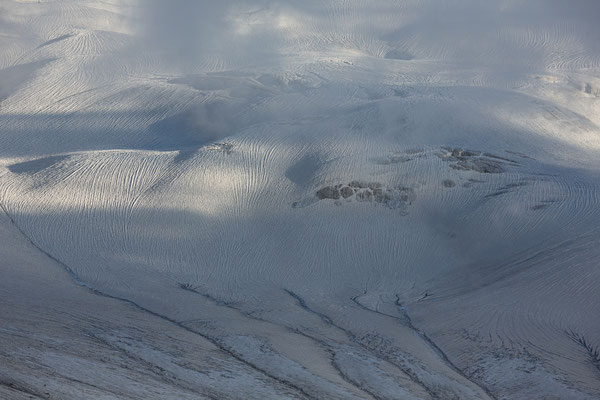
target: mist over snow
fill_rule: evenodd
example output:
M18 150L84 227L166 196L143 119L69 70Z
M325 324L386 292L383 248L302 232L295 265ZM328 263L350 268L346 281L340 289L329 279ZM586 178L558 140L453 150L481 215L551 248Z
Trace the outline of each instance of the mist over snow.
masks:
M340 1L325 4L321 1L254 0L213 2L209 1L176 0L172 2L152 0L140 2L141 12L135 12L134 24L147 44L169 59L172 64L193 70L205 56L223 63L234 63L239 67L276 66L279 58L297 55L298 51L326 52L342 48L366 53L371 56L387 56L391 58L452 60L466 67L480 67L518 70L524 67L544 68L555 58L564 57L566 53L591 56L598 53L600 29L597 22L600 7L596 1L581 0L569 3L553 0L483 2L474 0L432 1L355 1L350 4Z
M600 2L594 1L274 0L205 1L179 0L2 0L0 6L0 322L0 398L271 399L594 399L600 397L600 268Z

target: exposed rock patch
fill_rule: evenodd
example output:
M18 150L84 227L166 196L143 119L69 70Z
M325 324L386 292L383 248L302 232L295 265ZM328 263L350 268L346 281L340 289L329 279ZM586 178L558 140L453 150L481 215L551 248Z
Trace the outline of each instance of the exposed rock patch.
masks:
M321 189L317 191L316 195L319 200L330 199L336 200L340 198L341 195L339 185L337 186L328 186Z
M344 199L347 201L371 202L381 204L391 209L404 209L414 201L416 197L414 189L403 186L393 186L387 187L380 183L376 182L353 181L347 184L341 184L323 187L316 192L316 197L318 201L325 200L333 200L340 203L339 200ZM293 203L296 208L300 203Z
M216 143L209 145L205 147L207 150L217 151L221 151L227 154L231 154L233 152L234 146L233 144L225 142L219 142L221 143Z
M355 193L353 189L349 187L343 187L341 190L341 194L344 199L346 199L350 197Z
M518 163L512 160L488 153L481 153L483 152L456 148L446 148L441 148L441 151L438 155L441 159L450 163L450 167L457 170L468 171L475 171L480 173L493 174L503 173L508 165L517 165Z

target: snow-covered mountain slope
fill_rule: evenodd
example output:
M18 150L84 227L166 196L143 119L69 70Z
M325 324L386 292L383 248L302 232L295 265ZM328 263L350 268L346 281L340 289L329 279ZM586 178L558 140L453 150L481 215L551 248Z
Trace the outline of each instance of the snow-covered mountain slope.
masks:
M4 1L0 5L0 203L7 217L2 220L4 287L0 387L6 394L67 397L212 398L597 398L600 394L599 242L600 234L600 34L597 2L582 0L568 7L558 0L521 2L506 0L487 4L473 0L435 1L230 1L220 5L207 1ZM31 381L32 365L44 365L44 378ZM124 376L111 369L114 364L134 371ZM95 374L79 375L83 364ZM79 384L67 390L69 380Z

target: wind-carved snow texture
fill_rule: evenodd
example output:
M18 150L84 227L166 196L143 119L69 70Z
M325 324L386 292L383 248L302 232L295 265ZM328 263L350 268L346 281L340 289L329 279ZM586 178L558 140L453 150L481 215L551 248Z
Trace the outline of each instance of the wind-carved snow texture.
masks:
M41 2L6 0L0 3L0 304L0 398L82 398L193 399L262 398L339 399L594 399L600 397L600 295L600 102L599 6L596 1L563 2L558 0L504 1L286 0L200 1L74 0Z

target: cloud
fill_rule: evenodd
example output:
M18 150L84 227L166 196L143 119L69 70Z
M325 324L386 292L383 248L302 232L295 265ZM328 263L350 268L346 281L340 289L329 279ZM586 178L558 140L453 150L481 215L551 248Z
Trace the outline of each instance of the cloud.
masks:
M145 47L159 54L170 63L177 66L185 72L192 72L204 63L210 62L225 66L248 66L256 64L275 63L282 40L277 30L282 21L275 13L281 2L265 0L214 1L210 0L145 0L140 3L141 12L136 17L138 35L143 41Z
M226 1L196 0L172 0L168 1L156 0L144 0L140 6L141 11L138 22L138 34L144 41L145 45L171 60L175 64L184 65L190 62L197 61L201 54L211 52L215 50L219 42L218 37L227 31L224 27L227 8L230 2Z
M386 46L408 60L412 54L416 58L452 60L467 65L515 65L527 59L530 67L532 58L538 58L540 64L548 63L548 55L567 51L598 51L598 44L591 38L600 31L593 18L600 13L600 3L594 0L577 0L566 5L562 0L533 0L526 2L511 0L488 2L473 0L428 1L399 3L391 0L377 0L334 6L333 2L308 0L302 2L289 0L144 0L139 2L141 11L137 17L139 35L144 39L145 46L162 55L165 61L188 71L208 62L228 68L254 66L258 64L276 66L283 54L306 49L325 51L336 48L356 46L359 52L379 56ZM570 38L572 32L556 29L565 24L579 24L578 31L586 34ZM552 42L541 42L548 37Z

